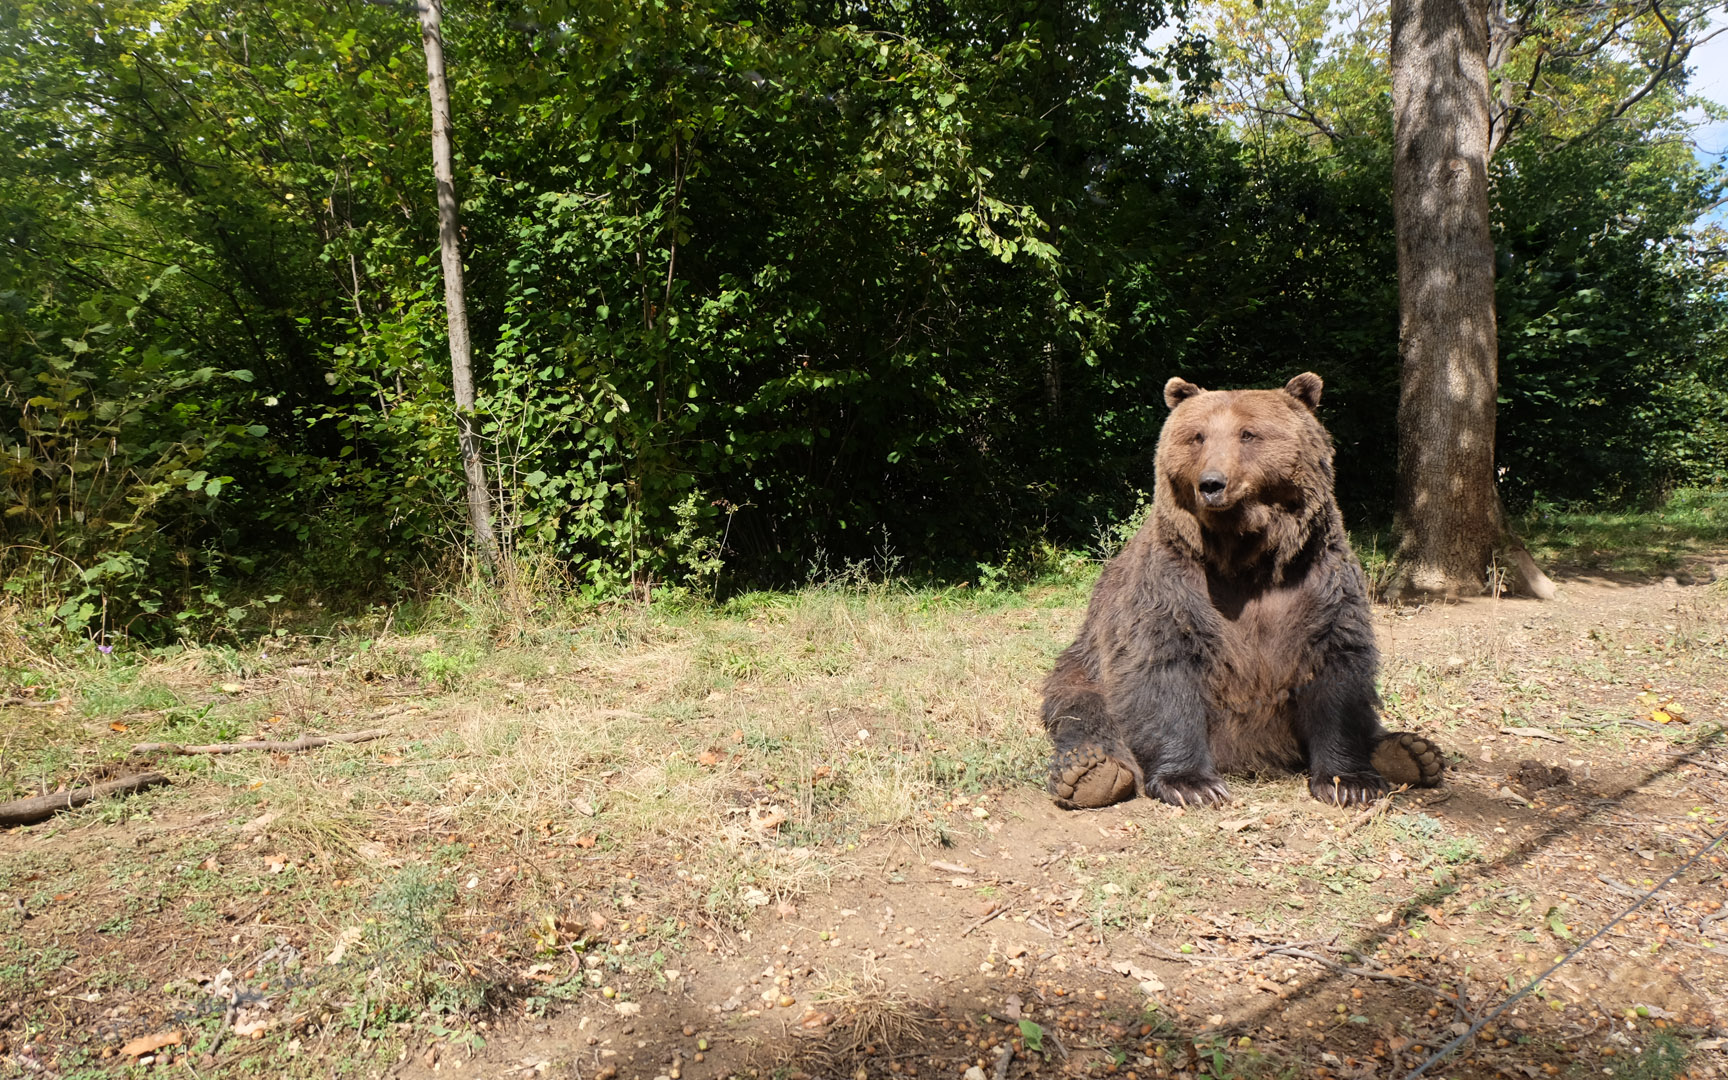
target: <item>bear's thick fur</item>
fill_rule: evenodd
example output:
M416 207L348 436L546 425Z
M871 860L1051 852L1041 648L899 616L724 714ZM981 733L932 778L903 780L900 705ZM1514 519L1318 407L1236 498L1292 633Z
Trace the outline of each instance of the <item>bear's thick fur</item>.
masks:
M1323 381L1305 372L1279 390L1208 392L1177 377L1166 383L1167 418L1156 453L1154 505L1149 520L1102 572L1077 640L1060 656L1044 687L1043 721L1056 749L1049 773L1049 792L1065 808L1105 806L1143 792L1173 804L1216 803L1230 798L1220 773L1262 773L1306 769L1313 796L1339 805L1374 801L1393 783L1438 784L1442 755L1427 739L1382 728L1374 682L1377 658L1364 574L1346 539L1334 494L1333 445L1316 415Z

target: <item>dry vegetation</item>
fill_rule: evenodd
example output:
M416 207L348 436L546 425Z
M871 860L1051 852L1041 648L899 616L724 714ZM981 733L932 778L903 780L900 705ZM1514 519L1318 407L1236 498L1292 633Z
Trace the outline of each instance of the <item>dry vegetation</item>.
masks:
M716 610L617 609L568 619L490 594L334 633L144 655L36 654L4 633L0 801L128 770L134 742L195 743L386 728L385 739L300 753L154 757L173 785L0 835L0 1077L184 1069L194 1075L573 1075L589 1080L736 1075L895 1077L1115 1072L1140 1080L1177 1074L1401 1076L1441 1037L1486 1010L1700 849L1728 822L1728 768L1718 734L1728 702L1727 596L1703 563L1692 586L1572 579L1555 606L1508 601L1379 613L1388 654L1384 680L1391 721L1435 733L1454 754L1449 785L1356 815L1318 807L1290 780L1237 781L1235 806L1186 814L1142 801L1098 813L1058 814L1043 800L1035 686L1083 610L1087 575L1002 594L855 584L740 598ZM1437 1074L1723 1076L1722 855L1707 854L1639 915L1618 928Z

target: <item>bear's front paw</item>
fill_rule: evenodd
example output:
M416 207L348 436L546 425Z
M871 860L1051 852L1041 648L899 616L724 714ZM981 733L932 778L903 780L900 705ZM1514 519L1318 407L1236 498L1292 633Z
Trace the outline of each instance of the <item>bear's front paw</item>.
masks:
M1389 735L1377 745L1371 756L1372 765L1390 784L1416 787L1435 787L1440 783L1444 763L1441 750L1432 740L1411 732L1397 732Z
M1366 771L1341 774L1312 775L1309 784L1311 795L1322 802L1337 806L1370 805L1386 794L1388 787L1386 781L1376 771Z
M1059 751L1052 760L1048 774L1047 788L1057 806L1064 809L1100 808L1133 798L1138 792L1139 774L1129 765L1112 756L1094 743Z
M1148 783L1148 792L1167 803L1179 806L1220 805L1230 801L1231 796L1227 787L1220 777L1210 772L1196 772L1156 777Z

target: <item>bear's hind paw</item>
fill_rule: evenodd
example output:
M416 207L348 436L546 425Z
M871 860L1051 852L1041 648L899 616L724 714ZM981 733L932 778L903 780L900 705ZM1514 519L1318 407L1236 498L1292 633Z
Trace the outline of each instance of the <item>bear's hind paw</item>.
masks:
M1388 790L1386 782L1378 773L1370 771L1335 775L1312 775L1309 780L1310 791L1314 798L1324 803L1337 806L1367 806L1379 800Z
M1409 732L1395 732L1382 739L1370 756L1374 768L1392 785L1408 785L1412 787L1434 787L1439 785L1444 765L1442 751L1431 739Z
M1221 805L1230 801L1231 795L1223 780L1215 774L1208 773L1189 773L1172 776L1155 777L1148 785L1149 792L1168 804L1181 806Z
M1057 806L1063 809L1085 809L1106 807L1135 797L1139 787L1139 776L1134 769L1094 744L1087 744L1058 752L1050 763L1047 788Z

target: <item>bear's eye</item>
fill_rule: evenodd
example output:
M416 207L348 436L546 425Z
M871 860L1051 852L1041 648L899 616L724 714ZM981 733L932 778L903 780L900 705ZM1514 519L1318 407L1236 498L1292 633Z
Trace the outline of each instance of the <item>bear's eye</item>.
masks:
M1205 437L1203 433L1194 433L1191 438L1191 443L1195 445L1199 445L1204 443Z
M1240 438L1243 443L1254 441L1258 436L1251 430L1242 430Z

